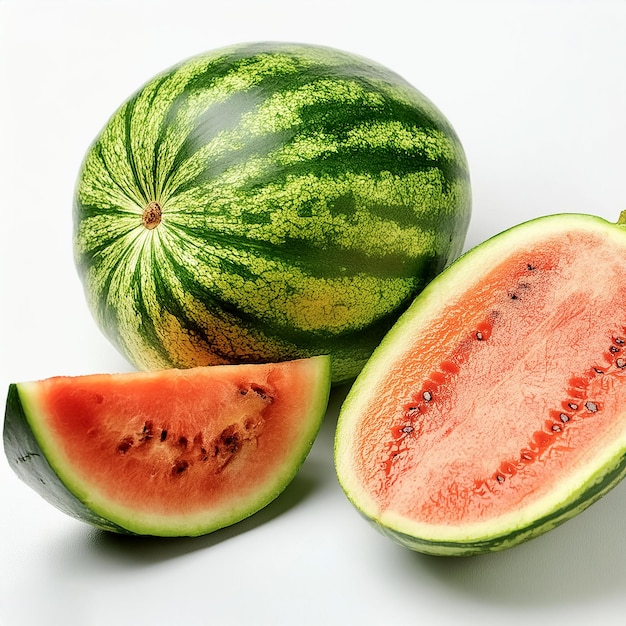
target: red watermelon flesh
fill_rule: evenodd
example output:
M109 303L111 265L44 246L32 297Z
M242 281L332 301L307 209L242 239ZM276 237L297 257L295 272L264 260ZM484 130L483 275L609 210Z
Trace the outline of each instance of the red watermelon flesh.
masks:
M327 404L330 382L328 357L317 357L276 364L219 366L125 374L58 377L11 386L5 422L5 451L16 472L56 504L63 493L61 508L72 514L77 500L94 515L77 516L110 529L143 534L166 535L199 535L243 519L271 501L286 487L306 457L318 431ZM35 479L40 470L33 461L44 457L53 475L43 485Z
M605 492L624 474L626 461L626 229L592 217L563 215L537 220L507 231L467 254L432 282L382 343L349 394L339 420L336 449L337 468L341 482L356 506L385 531L413 549L440 554L465 554L507 547L547 530L575 514Z

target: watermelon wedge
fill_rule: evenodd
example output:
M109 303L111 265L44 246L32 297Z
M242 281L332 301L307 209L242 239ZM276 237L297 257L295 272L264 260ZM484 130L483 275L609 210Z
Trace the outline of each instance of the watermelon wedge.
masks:
M326 410L330 386L330 357L321 356L275 364L229 365L120 374L55 377L41 381L12 384L9 388L5 417L4 438L6 457L19 477L60 510L97 527L114 532L163 536L201 535L232 524L252 515L277 497L292 480L312 446Z

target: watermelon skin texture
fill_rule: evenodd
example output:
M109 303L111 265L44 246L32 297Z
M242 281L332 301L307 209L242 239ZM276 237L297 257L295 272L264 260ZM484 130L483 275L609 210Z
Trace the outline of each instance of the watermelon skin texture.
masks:
M471 192L467 161L459 139L439 109L401 77L376 63L339 50L299 44L257 43L229 47L194 57L153 78L114 113L87 153L79 175L74 204L75 259L93 316L105 334L136 368L151 369L245 362L270 362L330 353L335 383L353 380L388 329L421 289L462 251L471 211Z

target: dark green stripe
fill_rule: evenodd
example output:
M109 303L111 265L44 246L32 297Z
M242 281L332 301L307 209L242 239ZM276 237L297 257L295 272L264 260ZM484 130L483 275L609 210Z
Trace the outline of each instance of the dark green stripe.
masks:
M237 334L237 328L251 329L258 335L267 337L271 343L265 343L270 351L273 346L284 346L281 350L285 359L303 355L311 350L318 354L338 352L337 340L343 346L348 346L355 359L361 358L365 360L396 319L397 312L393 312L374 322L369 324L367 334L360 328L334 333L324 330L314 334L311 330L299 331L290 323L281 324L279 320L270 321L262 320L228 300L217 297L213 291L202 289L179 265L177 271L182 273L180 282L188 286L188 294L198 301L202 302L212 317L222 321ZM168 282L156 277L157 297L165 309L175 316L179 322L190 334L198 337L212 347L212 353L228 361L234 357L231 352L221 352L215 342L215 338L208 334L204 327L209 324L201 325L189 315L188 309L177 300L177 296L170 288ZM244 354L237 353L237 359L249 362L259 362L267 360L267 356L254 350L247 358ZM145 329L145 339L148 345L156 345L157 336L151 321ZM406 300L400 308L404 310L413 298L409 293ZM285 344L292 344L292 352L290 356ZM172 264L176 260L167 252L168 259ZM235 323L228 318L235 318Z
M137 164L132 148L131 130L132 120L135 105L137 100L134 98L128 104L125 110L124 121L124 125L125 139L124 143L126 152L126 158L129 165L129 170L136 188L139 192L139 194L145 205L155 197L151 195L150 190L145 189L138 172L139 168L152 171L156 166L155 159L153 159L153 164Z
M107 174L111 181L122 193L130 202L135 203L137 199L131 195L130 191L122 181L117 178L115 169L110 167L110 166L106 159L101 141L99 140L93 145L92 150L97 157L104 170ZM101 215L106 209L106 211L110 210L109 207L103 206L94 207L94 214ZM79 206L83 207L82 202ZM85 213L81 210L83 214Z
M174 160L173 170L223 130L235 129L244 114L254 112L259 105L273 95L312 86L319 80L326 80L330 76L380 95L379 86L371 84L372 72L350 63L345 65L310 68L304 67L300 72L290 72L288 76L277 74L267 74L256 84L245 92L234 92L227 101L215 103L198 116L195 127L183 144ZM452 131L440 120L434 120L414 103L408 104L393 97L393 87L389 87L389 94L384 94L384 105L377 108L344 103L340 100L325 100L318 103L304 106L300 111L303 122L300 126L308 133L320 131L336 137L340 143L355 126L370 122L384 122L390 119L401 121L409 128ZM395 164L394 173L401 174L436 167L441 170L448 181L467 177L464 164L428 159L418 152L407 154L401 150L394 152L387 149L368 149L365 153L348 151L331 159L317 160L305 170L333 176L346 170L343 160L362 153L364 157L360 165L364 173L390 169L391 156ZM244 149L225 155L220 162L208 163L205 171L197 180L188 182L185 188L216 177L235 161L244 162L254 156L265 156L295 137L301 132L297 128L285 132L249 139ZM173 102L162 129L159 144L163 141L165 130L174 120L178 110L196 90L203 90L214 86L218 80L241 69L241 64L250 65L250 59L235 56L212 65L203 73L191 80ZM252 185L264 184L266 180L255 180ZM294 175L293 171L284 170L284 175ZM275 171L268 176L275 181ZM375 76L383 76L379 71Z

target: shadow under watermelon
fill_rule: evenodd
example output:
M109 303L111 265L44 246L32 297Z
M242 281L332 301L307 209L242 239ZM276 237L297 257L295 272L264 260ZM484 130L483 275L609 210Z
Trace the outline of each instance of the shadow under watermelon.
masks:
M486 606L503 605L515 608L556 606L565 603L586 605L593 601L623 593L626 586L626 536L623 531L623 521L626 517L626 480L584 512L556 528L530 541L507 550L466 558L434 557L405 551L404 566L419 570L419 576L429 575L436 578L447 593L451 590Z
M90 550L115 561L125 561L137 564L152 564L179 557L194 551L204 550L257 528L283 515L311 495L319 485L317 479L302 470L276 499L257 512L245 519L232 525L198 537L161 537L126 535L113 533L93 528L88 540Z

